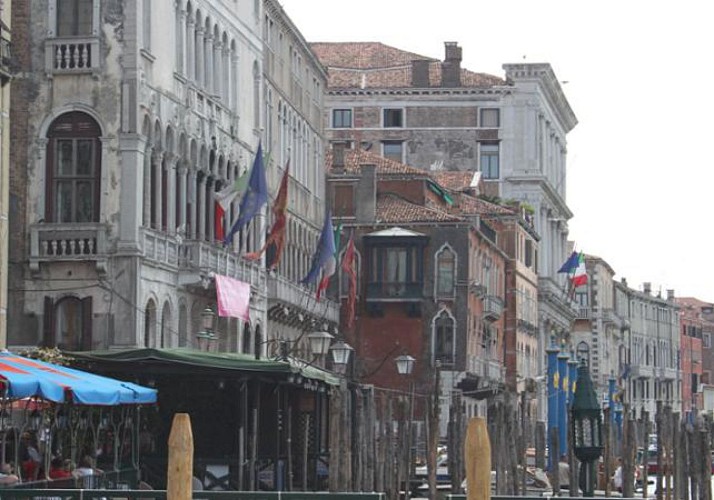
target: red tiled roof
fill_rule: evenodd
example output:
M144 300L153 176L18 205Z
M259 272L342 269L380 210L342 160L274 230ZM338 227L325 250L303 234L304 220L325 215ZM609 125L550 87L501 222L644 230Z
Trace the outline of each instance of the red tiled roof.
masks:
M454 191L462 191L470 188L475 172L471 171L434 171L429 173L438 184L447 189Z
M359 174L361 164L372 164L376 165L378 175L411 174L418 177L428 177L428 173L424 170L418 169L394 160L388 159L375 153L361 149L346 149L344 152L344 172L351 173ZM326 153L325 162L326 168L328 173L333 173L334 166L333 165L334 154L332 149L328 149Z
M513 209L499 205L462 193L455 200L455 210L461 213L471 215L502 214L513 214L517 213Z
M385 193L378 196L377 203L377 219L381 222L391 224L425 223L434 222L458 222L464 220L441 210L418 205L409 202L395 194L389 193Z
M323 65L328 68L328 87L333 88L405 88L412 87L412 60L429 60L429 79L430 87L441 87L441 61L388 46L378 42L319 42L309 44ZM505 84L505 80L499 77L483 73L477 73L462 68L461 73L461 87L487 87Z

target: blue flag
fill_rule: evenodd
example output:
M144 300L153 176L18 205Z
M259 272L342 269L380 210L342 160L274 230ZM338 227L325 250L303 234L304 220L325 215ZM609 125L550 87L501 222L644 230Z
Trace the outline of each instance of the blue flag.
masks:
M566 273L570 274L578 267L579 263L579 252L574 251L558 271L558 273Z
M335 237L330 212L327 210L325 220L317 248L312 260L311 267L306 276L299 282L303 284L314 283L318 278L321 270L325 270L330 275L334 273L336 265L335 252Z
M224 245L230 244L235 234L243 229L260 211L263 205L267 203L268 197L268 192L263 160L262 145L259 143L249 179L248 185L239 205L239 216L224 239Z

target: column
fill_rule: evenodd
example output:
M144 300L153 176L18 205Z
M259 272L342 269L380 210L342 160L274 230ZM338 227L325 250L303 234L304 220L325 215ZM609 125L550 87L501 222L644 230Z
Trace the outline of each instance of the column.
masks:
M152 186L154 191L154 201L156 205L154 212L154 227L159 230L162 230L163 212L163 188L162 184L163 180L164 171L164 155L162 151L154 151L153 158L154 170L156 174L155 185Z
M213 54L214 60L214 92L219 98L223 98L223 77L222 73L223 69L222 50L223 46L220 40L216 40L215 42Z
M150 146L146 146L143 159L144 169L143 202L143 227L151 227L151 202L152 196L151 197L152 184L151 171L153 152L153 148Z
M214 78L213 43L213 37L211 33L205 33L205 38L204 42L205 48L205 74L204 72L205 80L205 90L210 93L214 92Z
M195 49L195 36L196 38L195 22L193 18L189 17L187 20L187 26L186 43L187 47L186 54L186 74L187 78L192 80L195 79L196 70Z
M212 192L213 194L215 179L212 177L208 177L206 185L206 231L207 241L212 242L214 241L215 225L215 207Z
M201 240L205 240L206 231L205 224L205 210L206 206L205 201L205 194L206 176L202 174L198 177L197 190L197 212L196 210L197 218L197 239Z
M197 220L196 216L197 204L197 196L196 192L197 180L197 173L195 169L189 169L187 175L187 201L184 209L187 214L187 239L195 240L197 236Z
M231 52L231 66L232 68L230 82L231 104L231 109L234 113L238 113L238 98L239 80L238 67L239 59L237 53Z
M178 175L178 204L177 223L177 227L183 226L184 233L184 237L188 238L187 207L188 199L187 180L188 170L184 162L181 162L181 165L179 166L177 171Z
M199 85L205 85L204 73L205 65L204 32L202 27L198 26L196 29L195 48L195 65L196 69L195 80Z
M167 213L167 225L166 229L168 233L173 234L177 226L176 200L177 198L177 169L178 157L170 152L167 156L166 165L167 181L166 185L167 191L166 195L167 201L166 205Z
M142 210L144 206L143 200L146 190L144 186L146 163L144 155L146 150L146 137L133 134L123 136L120 140L120 147L122 171L122 186L120 200L120 245L129 250L134 250L138 248L141 236L140 229L143 219Z
M185 42L186 28L186 11L177 6L176 35L177 56L176 61L178 72L185 74L186 64L186 46Z

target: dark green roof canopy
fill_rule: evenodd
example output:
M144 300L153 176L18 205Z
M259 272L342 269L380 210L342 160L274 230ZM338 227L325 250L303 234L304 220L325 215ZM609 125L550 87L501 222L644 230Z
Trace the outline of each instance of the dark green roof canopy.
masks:
M138 349L79 351L67 353L78 360L102 362L127 362L158 361L204 368L275 374L298 374L306 378L321 381L331 385L339 385L339 378L332 373L315 366L310 366L305 362L292 358L287 361L263 359L255 359L253 355L238 353L224 353L206 352L188 348L142 348Z

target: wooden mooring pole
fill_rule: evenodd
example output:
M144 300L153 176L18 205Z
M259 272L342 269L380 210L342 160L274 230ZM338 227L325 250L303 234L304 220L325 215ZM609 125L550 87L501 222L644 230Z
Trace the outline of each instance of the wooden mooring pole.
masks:
M464 456L466 472L467 488L467 500L490 500L491 494L491 447L486 422L484 418L480 417L471 418L468 424L464 449Z
M176 413L174 417L169 437L168 446L167 495L167 500L192 500L193 457L194 448L190 417L185 413Z

